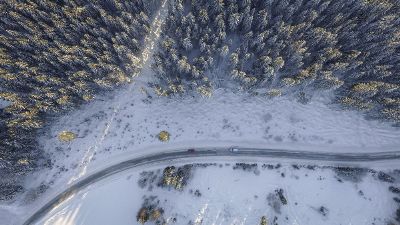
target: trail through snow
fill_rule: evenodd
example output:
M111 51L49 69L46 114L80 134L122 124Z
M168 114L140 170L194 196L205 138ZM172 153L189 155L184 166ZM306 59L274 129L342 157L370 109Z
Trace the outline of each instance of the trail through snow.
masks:
M143 51L141 55L141 64L139 67L143 69L143 71L149 71L151 63L149 59L154 52L155 48L154 47L160 36L161 27L167 15L167 9L166 4L167 0L164 0L151 25L149 34L144 39L144 46ZM91 161L94 155L98 149L102 144L109 132L111 126L120 110L122 102L117 102L113 108L113 110L109 119L106 123L103 131L99 138L95 141L94 145L89 147L85 153L79 167L82 168L78 170L79 172L69 180L68 184L70 184L77 180L86 174L88 165ZM136 74L132 75L133 82L124 91L124 95L127 96L131 93L135 86L135 82Z

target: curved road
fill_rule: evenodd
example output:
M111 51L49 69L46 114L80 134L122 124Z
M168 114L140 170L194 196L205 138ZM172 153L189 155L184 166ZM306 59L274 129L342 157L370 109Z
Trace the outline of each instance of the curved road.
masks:
M308 151L297 151L278 149L265 149L243 148L235 148L203 148L192 151L185 149L174 151L152 154L124 161L97 172L77 182L59 194L28 218L23 224L26 225L33 224L39 219L71 196L93 183L117 173L131 168L150 164L164 161L182 159L208 157L233 157L238 158L242 157L263 158L278 158L300 160L313 160L327 162L338 162L345 164L354 165L354 163L361 162L391 161L396 160L400 161L400 151L393 152L371 153L320 153Z

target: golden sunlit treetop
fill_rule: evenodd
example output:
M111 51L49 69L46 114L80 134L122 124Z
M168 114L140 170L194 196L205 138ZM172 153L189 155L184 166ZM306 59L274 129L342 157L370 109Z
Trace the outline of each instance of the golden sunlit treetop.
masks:
M68 131L63 131L59 133L58 138L61 141L65 142L69 142L75 139L76 138L76 134L72 132Z
M158 135L158 139L163 142L169 141L170 137L170 136L169 132L165 131L161 131Z

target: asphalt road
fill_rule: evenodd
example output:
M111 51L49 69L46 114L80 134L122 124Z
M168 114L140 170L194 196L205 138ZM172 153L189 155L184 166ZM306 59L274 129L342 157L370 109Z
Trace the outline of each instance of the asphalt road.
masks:
M203 148L192 150L185 149L167 152L161 152L124 161L97 172L77 182L56 196L50 201L39 209L24 222L23 225L33 224L45 215L55 207L65 201L69 197L83 189L89 185L119 172L132 168L145 165L172 160L204 158L210 157L215 158L221 157L244 158L283 159L302 160L306 160L346 164L354 165L354 163L365 162L391 161L396 160L400 161L400 151L394 152L370 153L321 153L306 151L297 151L278 149L265 149L243 148Z

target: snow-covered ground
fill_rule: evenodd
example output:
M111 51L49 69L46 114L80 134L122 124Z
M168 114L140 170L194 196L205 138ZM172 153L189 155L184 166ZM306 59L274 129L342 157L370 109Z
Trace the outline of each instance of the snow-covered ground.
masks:
M83 179L92 173L122 160L157 152L182 148L216 146L234 146L289 149L334 152L377 152L398 150L400 143L400 130L380 121L367 121L359 112L338 110L329 104L328 97L315 97L307 104L302 104L288 97L278 97L271 99L223 89L216 89L210 99L188 93L183 96L159 97L154 95L148 85L152 78L150 62L160 31L160 26L166 15L165 3L151 29L151 35L146 39L145 50L142 56L143 67L140 75L134 78L132 83L112 93L106 94L79 109L64 115L48 128L40 139L41 146L52 160L53 166L32 175L26 181L27 192L11 205L0 206L0 218L12 224L16 218L21 218L37 209L47 199L79 180ZM70 131L77 134L77 139L67 143L58 141L58 134L62 131ZM162 130L168 131L172 136L167 143L161 143L156 136ZM126 204L137 204L140 197L139 193L126 200ZM129 182L122 179L101 188L127 188L117 185L120 182ZM315 188L327 185L327 190L336 187L336 183L331 188L329 179L321 182ZM226 168L216 171L222 176L228 176ZM241 180L261 178L252 176L241 176ZM288 182L286 186L312 184L297 182L296 184ZM266 179L278 179L266 172ZM94 196L98 193L105 193L100 189L87 197ZM296 195L294 187L285 190ZM304 217L301 224L312 224ZM245 200L248 196L239 196L238 202ZM118 195L119 191L113 191L109 198ZM254 217L248 221L258 221L259 214ZM209 176L210 182L220 176ZM133 207L131 214L133 219L136 213ZM257 204L261 204L261 200L253 201ZM367 182L372 181L366 178L363 182ZM44 188L46 194L41 194ZM290 214L293 220L295 214ZM9 217L10 213L16 216ZM249 191L249 196L254 194Z
M344 225L357 224L387 224L394 219L397 206L392 197L400 197L389 191L389 187L396 184L384 182L378 179L377 171L357 170L349 172L345 169L339 170L328 167L304 167L295 165L270 163L246 164L237 164L229 161L217 162L211 165L203 164L195 165L188 170L189 178L186 185L177 190L172 186L159 185L164 180L163 173L166 163L132 169L107 178L88 187L75 194L34 224L58 225L63 224L118 224L122 225L137 224L137 216L142 207L149 209L160 209L164 212L156 220L164 221L168 224L259 224L262 216L266 217L269 224L340 224ZM150 219L146 224L155 224ZM174 164L177 168L183 164Z
M217 90L211 98L189 97L164 98L160 97L148 98L135 88L129 95L125 92L113 98L96 101L75 112L66 115L56 122L41 139L42 146L52 159L53 167L30 176L26 183L27 189L40 187L42 184L50 186L47 192L50 196L97 170L126 159L157 152L182 148L216 146L237 146L337 152L373 152L397 150L400 143L400 131L381 122L365 120L355 112L347 111L334 111L323 102L315 99L306 105L292 101L283 97L270 100L222 90ZM69 143L60 142L57 137L63 129L77 133L77 139ZM161 143L156 136L162 130L170 131L171 137L168 143ZM27 195L20 198L31 198ZM27 208L32 211L36 208ZM25 199L21 202L31 201Z
M367 121L355 112L345 111L334 111L322 101L315 100L305 105L283 98L269 100L221 90L217 90L211 98L198 98L187 97L165 98L154 97L149 99L141 95L137 88L128 95L124 93L113 98L92 103L78 111L64 116L42 137L41 142L43 147L53 160L54 166L51 170L38 174L30 184L36 184L52 182L62 186L82 177L91 170L109 163L112 158L123 158L146 154L157 151L157 145L162 144L163 148L219 146L241 146L339 152L374 152L396 150L400 144L400 130L377 121ZM79 137L71 143L61 143L56 136L63 130L73 131ZM163 130L170 132L171 136L169 143L161 144L156 135ZM60 173L68 168L68 174L74 174L72 179Z
M0 109L2 109L10 105L11 103L7 101L0 99Z
M26 183L26 187L35 191L43 185L50 186L48 190L37 199L31 200L31 194L23 195L11 209L16 215L26 215L32 213L53 196L78 180L83 179L94 172L121 161L143 155L182 148L216 146L234 146L290 149L333 152L374 152L398 150L400 142L400 131L382 122L365 120L358 113L349 111L335 111L322 100L314 99L307 106L286 98L264 99L241 93L235 93L217 89L211 98L191 97L190 96L169 98L153 96L150 100L138 87L128 93L124 91L114 97L100 99L75 112L69 113L58 120L41 139L42 146L52 159L53 167L30 176ZM70 143L59 142L57 136L63 129L77 133L78 138ZM171 133L170 141L164 144L158 140L157 135L162 129ZM132 85L145 85L138 81ZM331 188L329 183L326 188ZM135 216L133 211L131 216Z

